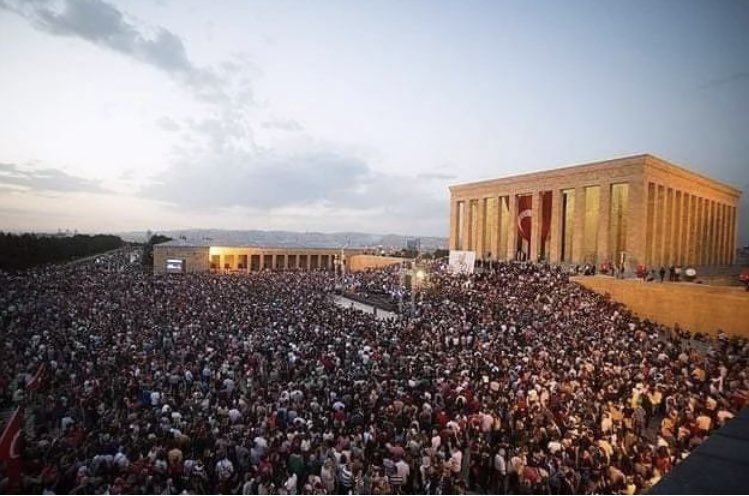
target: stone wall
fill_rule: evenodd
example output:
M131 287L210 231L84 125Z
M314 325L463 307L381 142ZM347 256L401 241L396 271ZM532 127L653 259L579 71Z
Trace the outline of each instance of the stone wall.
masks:
M185 268L186 272L203 272L209 270L209 247L180 247L155 245L153 253L154 264L153 268L155 274L166 273L166 259L181 259L185 261Z
M727 333L749 337L749 293L742 288L722 286L711 286L684 282L674 283L643 282L631 279L621 280L603 276L594 277L575 277L574 281L601 294L608 293L615 300L624 304L639 316L672 327L676 325L694 332L716 334L719 329Z
M411 260L409 259L394 257L387 257L372 255L353 255L348 258L348 269L355 272L370 268L376 268L385 267Z

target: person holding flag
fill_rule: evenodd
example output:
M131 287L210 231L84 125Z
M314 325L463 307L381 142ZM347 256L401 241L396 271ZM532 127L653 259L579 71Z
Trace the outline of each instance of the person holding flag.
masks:
M5 424L0 439L0 462L2 462L2 468L3 478L0 484L0 491L5 494L22 493L22 461L23 439L23 406L19 406Z

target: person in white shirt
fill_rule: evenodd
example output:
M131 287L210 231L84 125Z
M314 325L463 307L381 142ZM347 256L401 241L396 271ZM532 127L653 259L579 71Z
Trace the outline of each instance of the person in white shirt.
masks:
M242 417L242 414L236 407L231 409L228 412L228 416L232 424L235 424L239 422Z
M452 451L451 456L448 462L450 469L454 475L460 473L462 466L462 462L463 454L461 450L455 447Z
M431 439L431 446L433 454L437 452L437 451L441 445L441 437L437 431L438 430L433 430L433 435Z
M410 466L403 459L399 459L395 464L395 472L394 476L390 478L390 481L392 486L393 492L397 493L399 488L406 484L408 480L410 473Z
M334 493L335 487L335 471L331 460L326 460L322 467L320 476L325 487L329 495Z
M286 494L293 495L297 495L297 488L298 478L296 474L292 472L286 481L284 485L285 491L286 489Z
M494 475L492 488L492 492L497 493L506 494L506 486L507 470L506 453L504 448L500 448L494 457L494 461L493 465L494 471Z
M229 480L232 476L234 472L234 467L232 462L228 458L224 457L216 463L216 473L220 480L225 481Z

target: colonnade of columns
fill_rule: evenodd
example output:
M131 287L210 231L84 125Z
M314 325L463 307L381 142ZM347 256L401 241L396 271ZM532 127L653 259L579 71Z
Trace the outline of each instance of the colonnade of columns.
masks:
M555 263L618 263L627 249L627 239L633 236L631 223L625 221L637 208L637 204L627 200L632 193L639 194L640 189L627 182L614 182L604 178L597 183L580 186L539 188L535 190L510 189L493 194L471 198L470 193L451 200L451 218L450 249L475 251L479 260L545 260ZM525 208L531 211L530 232L519 232L519 215ZM626 257L630 262L641 259L637 250Z
M314 253L281 254L277 253L269 254L262 252L232 252L211 255L211 268L223 270L245 270L249 272L267 269L285 270L296 269L310 270L319 268L332 269L335 265L337 253L324 254Z
M735 260L737 213L736 206L723 202L690 193L650 181L647 186L647 215L645 260L648 265L657 266L681 265L708 266L733 264Z
M599 184L547 190L508 190L489 195L462 195L451 200L450 249L475 251L478 260L517 260L520 246L524 250L523 257L532 260L544 259L554 263L618 263L624 259L629 265L644 264L649 267L677 265L688 266L712 266L734 264L737 238L737 205L649 181L615 182L603 181ZM532 214L530 240L520 243L518 223L520 199L529 196ZM542 212L547 201L551 202L550 214L544 220Z
M520 198L530 196L531 230L524 256L531 260L545 259L555 263L562 261L578 263L588 260L594 262L610 261L615 247L610 244L611 183L605 183L593 186L562 189L528 191L512 190L495 195L451 200L450 249L475 251L479 260L512 260L518 258L519 236L518 219ZM588 204L586 200L592 188L596 189L595 204ZM574 206L571 217L565 215L566 203L568 199ZM548 218L543 219L544 202L551 202ZM565 236L571 230L572 236L565 244ZM586 236L586 224L589 228ZM589 207L593 213L588 212Z

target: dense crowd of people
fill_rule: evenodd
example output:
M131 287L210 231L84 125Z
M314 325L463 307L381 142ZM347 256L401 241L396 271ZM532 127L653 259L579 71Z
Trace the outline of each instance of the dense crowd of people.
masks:
M331 272L264 272L238 275L194 274L155 276L136 268L88 263L74 266L51 266L18 273L0 272L0 401L4 410L26 405L23 491L50 494L458 494L462 493L631 494L646 491L747 403L749 346L746 340L724 337L696 341L684 331L671 331L637 319L621 306L574 283L559 268L523 263L497 265L479 275L450 275L439 264L430 268L428 286L418 293L414 308L395 318L377 321L372 315L336 305L330 295L338 280ZM393 269L346 275L350 287L373 291L400 291ZM0 467L3 489L9 488L6 466Z

